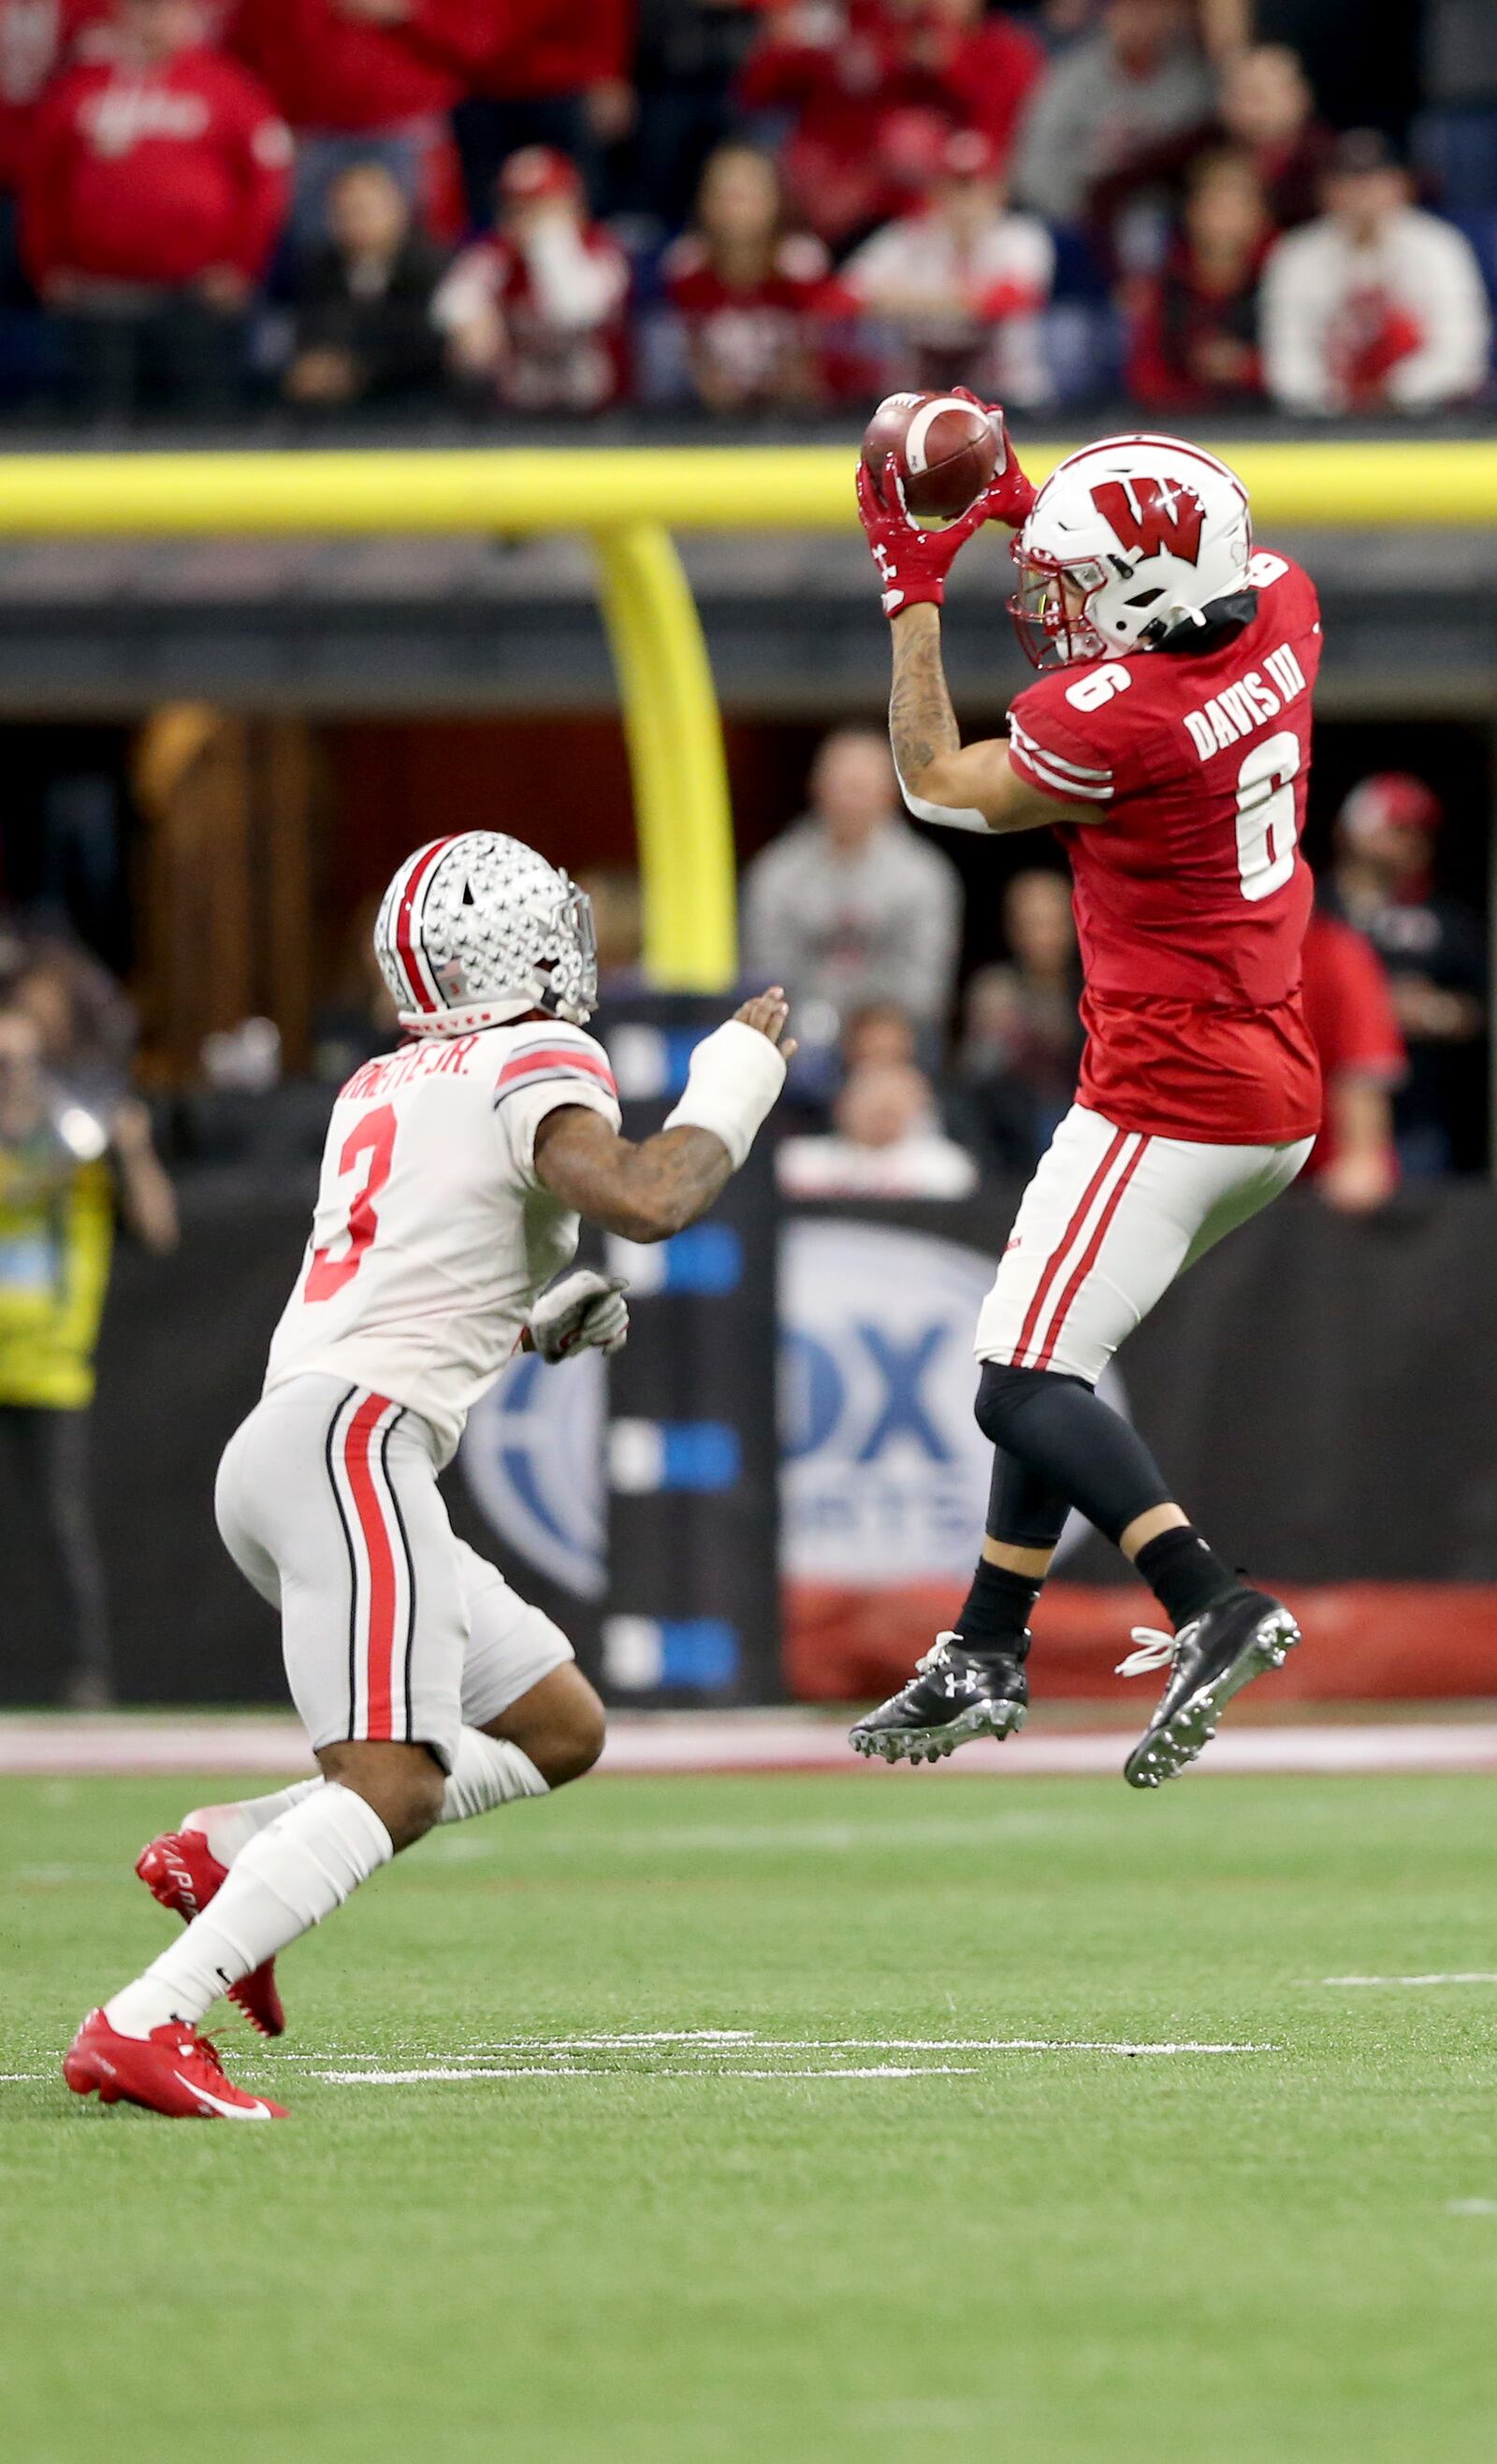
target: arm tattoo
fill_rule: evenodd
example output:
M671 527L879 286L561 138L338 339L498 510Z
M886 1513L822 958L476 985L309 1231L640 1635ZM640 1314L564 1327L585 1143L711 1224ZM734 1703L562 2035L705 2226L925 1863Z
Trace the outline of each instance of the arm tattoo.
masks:
M890 709L890 735L895 761L902 780L914 786L939 755L959 751L960 736L943 671L938 621L913 610L892 627L893 673Z
M684 1125L653 1134L631 1152L628 1199L651 1217L679 1228L694 1221L715 1199L733 1174L731 1159L720 1138L695 1126Z
M711 1133L688 1124L659 1133L636 1145L617 1135L595 1112L566 1107L546 1117L538 1133L537 1168L539 1177L554 1194L602 1228L634 1241L650 1242L670 1237L704 1212L731 1177L732 1162L724 1143Z

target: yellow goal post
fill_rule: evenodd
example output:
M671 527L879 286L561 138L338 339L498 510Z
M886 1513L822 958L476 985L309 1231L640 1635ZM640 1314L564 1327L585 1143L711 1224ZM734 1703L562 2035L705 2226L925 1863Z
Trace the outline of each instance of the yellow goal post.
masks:
M661 989L724 991L737 975L734 842L719 713L701 624L673 539L677 532L843 531L853 525L853 444L809 446L94 452L0 455L0 537L583 533L592 542L627 736L644 888L646 971ZM1497 525L1497 440L1210 442L1248 485L1258 527L1467 528ZM1041 480L1072 445L1024 445L1024 467Z

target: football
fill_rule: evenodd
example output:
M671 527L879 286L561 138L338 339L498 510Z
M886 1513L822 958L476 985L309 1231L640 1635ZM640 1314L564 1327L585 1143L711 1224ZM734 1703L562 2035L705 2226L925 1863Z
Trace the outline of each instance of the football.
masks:
M892 393L880 404L865 430L861 454L881 492L888 456L893 454L910 512L925 519L951 518L962 514L993 477L997 463L997 446L992 427L981 409L957 396L925 392Z

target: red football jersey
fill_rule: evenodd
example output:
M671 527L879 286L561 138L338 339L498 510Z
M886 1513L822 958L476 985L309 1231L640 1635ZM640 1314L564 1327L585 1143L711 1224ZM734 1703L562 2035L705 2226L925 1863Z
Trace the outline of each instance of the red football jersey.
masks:
M1199 656L1156 650L1050 671L1016 697L1009 714L1010 756L1016 774L1060 803L1095 807L1096 824L1059 825L1073 873L1073 901L1086 984L1080 1100L1127 1130L1222 1144L1284 1144L1314 1133L1321 1120L1320 1070L1300 999L1301 953L1312 900L1311 877L1299 849L1310 762L1311 694L1322 650L1318 601L1310 579L1291 560L1260 551L1248 568L1256 613L1241 631Z

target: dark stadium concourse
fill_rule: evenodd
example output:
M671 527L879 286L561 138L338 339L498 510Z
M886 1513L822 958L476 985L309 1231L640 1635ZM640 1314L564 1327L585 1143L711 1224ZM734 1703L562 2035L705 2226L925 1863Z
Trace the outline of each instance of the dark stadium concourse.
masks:
M0 545L0 708L21 715L131 716L165 698L206 699L237 709L327 714L585 710L610 706L615 693L590 557L583 541L561 535L523 541L391 536L367 539L10 540ZM1326 648L1319 707L1329 715L1364 710L1485 714L1497 663L1497 539L1479 527L1464 533L1304 531L1274 537L1313 573L1325 605ZM883 696L884 641L866 581L867 551L850 523L846 538L777 532L681 539L682 558L702 612L719 692L728 710L816 716L837 710L875 712ZM1026 678L1004 611L1009 568L999 554L957 568L946 628L953 685L967 712L989 716Z

